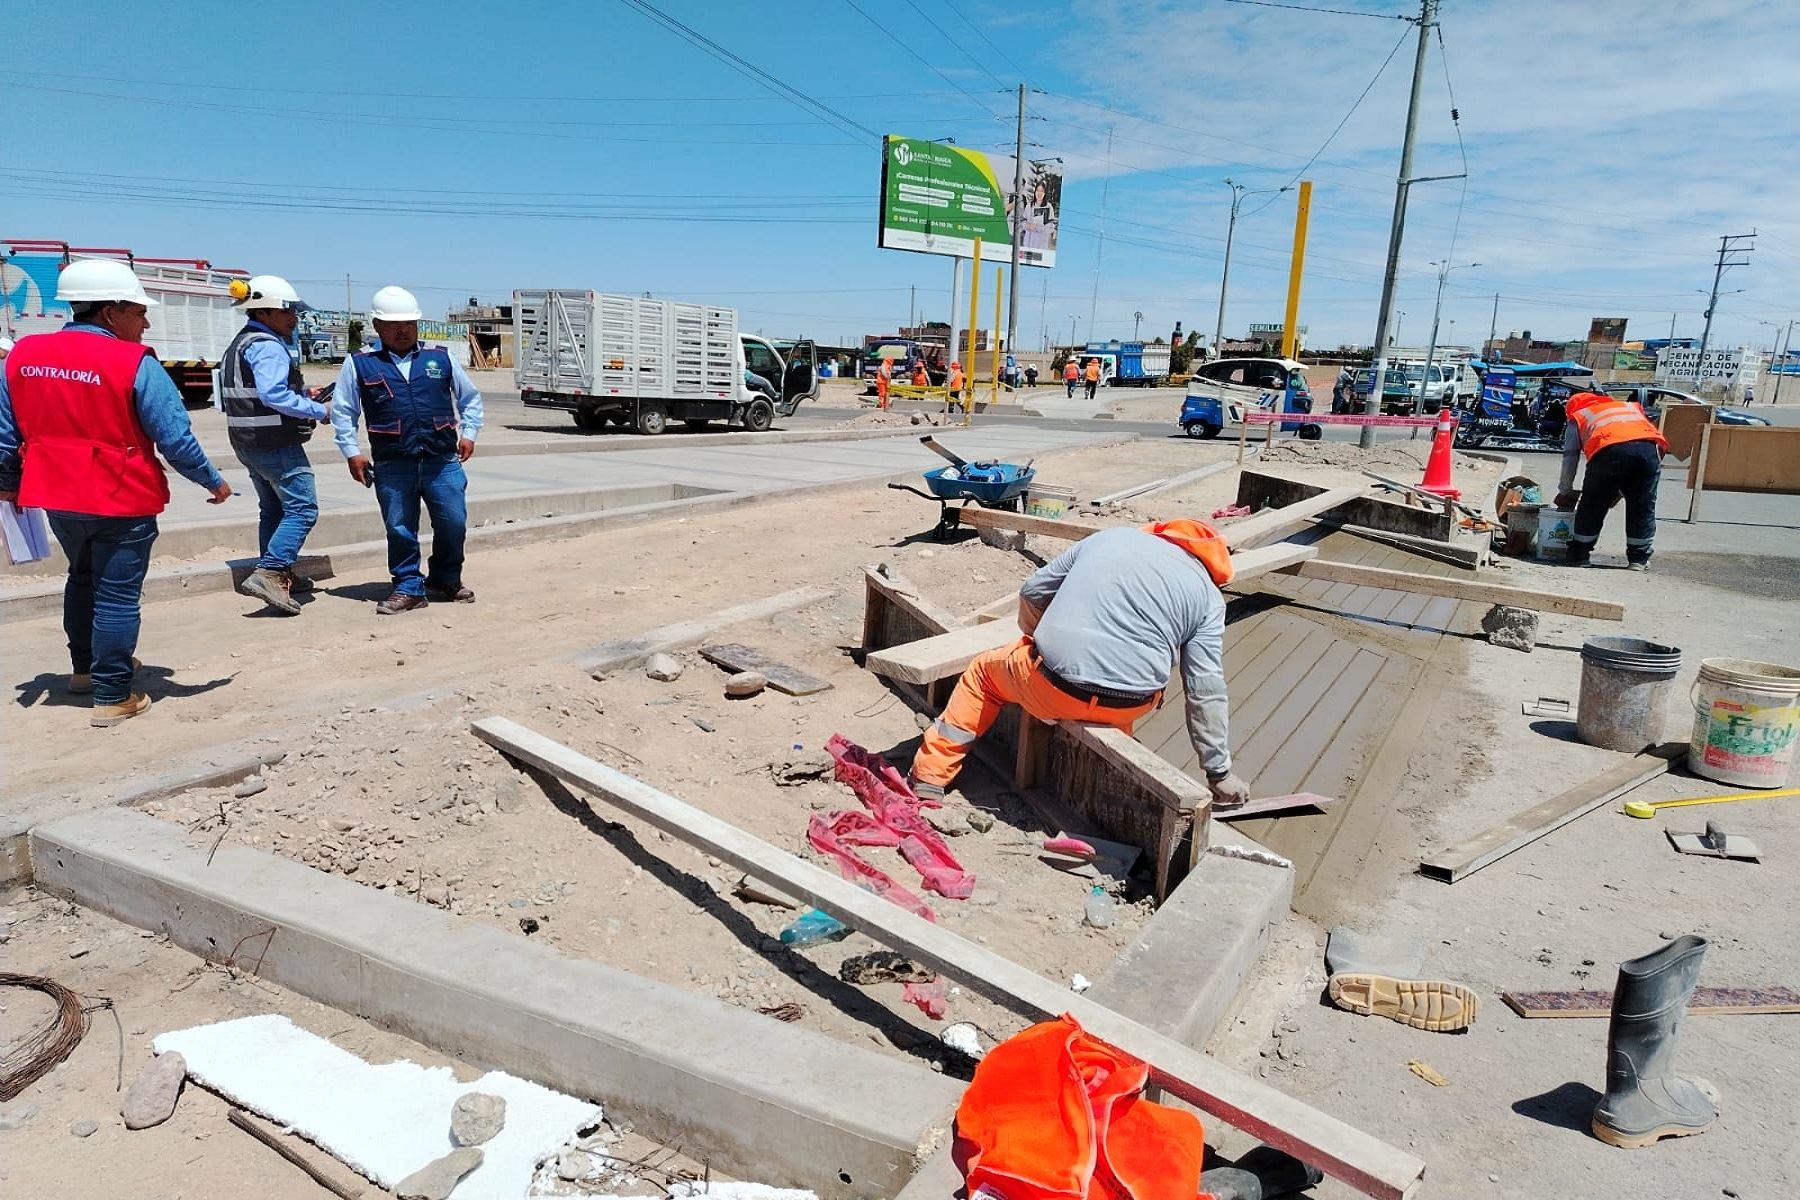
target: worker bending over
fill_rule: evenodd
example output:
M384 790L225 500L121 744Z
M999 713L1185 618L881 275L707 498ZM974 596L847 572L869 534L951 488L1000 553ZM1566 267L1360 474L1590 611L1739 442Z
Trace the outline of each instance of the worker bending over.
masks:
M1005 704L1018 704L1028 715L1044 721L1075 720L1105 724L1130 732L1134 723L1155 708L1177 658L1183 674L1188 730L1218 808L1236 807L1249 799L1246 784L1232 773L1228 743L1228 700L1223 668L1225 602L1220 589L1234 574L1227 547L1216 531L1199 521L1180 520L1099 532L1079 542L1031 576L1020 589L1019 622L1024 638L976 657L962 675L943 714L926 730L909 778L919 795L938 799L955 779L971 744L994 723Z
M1592 391L1574 394L1567 403L1563 457L1556 506L1565 510L1573 502L1575 514L1567 556L1570 565L1587 566L1609 510L1623 496L1626 507L1626 552L1628 569L1647 572L1653 551L1661 457L1669 448L1666 439L1635 403ZM1575 474L1583 456L1588 460L1583 489L1574 491Z

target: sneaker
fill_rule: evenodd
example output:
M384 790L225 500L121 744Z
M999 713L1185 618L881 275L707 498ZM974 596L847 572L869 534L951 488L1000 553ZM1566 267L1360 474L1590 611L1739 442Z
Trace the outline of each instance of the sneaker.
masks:
M238 587L239 593L262 600L268 606L288 615L298 615L302 609L289 595L288 577L286 572L257 567Z
M90 694L92 690L91 673L73 673L69 678L68 691L73 694ZM131 660L131 667L134 672L142 666L140 660L134 656Z
M427 607L430 601L423 595L404 594L396 591L377 605L376 612L380 615L393 615Z
M1638 572L1647 572L1651 569L1648 561L1641 561L1639 562L1628 562L1627 567L1628 570Z
M131 718L146 712L151 707L151 700L146 694L134 693L125 701L117 704L103 705L94 704L90 718L90 725L97 728L105 728L118 725Z
M1331 976L1328 987L1329 997L1337 1007L1360 1014L1384 1017L1410 1027L1429 1031L1446 1032L1464 1029L1475 1023L1480 1002L1474 992L1462 984L1445 981L1400 979L1369 973L1341 973Z
M432 600L448 603L462 603L466 604L475 602L475 593L469 588L459 584L453 589L427 584L426 589L426 595Z

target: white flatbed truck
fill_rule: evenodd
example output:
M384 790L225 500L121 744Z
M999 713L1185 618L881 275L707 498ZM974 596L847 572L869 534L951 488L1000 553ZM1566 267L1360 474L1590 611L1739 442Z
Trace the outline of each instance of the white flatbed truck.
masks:
M811 341L780 343L739 331L736 309L570 289L529 289L512 293L516 353L515 380L525 407L567 410L581 429L598 430L612 424L650 435L662 433L672 419L697 429L717 420L753 431L767 430L777 416L791 416L800 403L819 394L816 348ZM746 381L746 370L768 386L766 391Z

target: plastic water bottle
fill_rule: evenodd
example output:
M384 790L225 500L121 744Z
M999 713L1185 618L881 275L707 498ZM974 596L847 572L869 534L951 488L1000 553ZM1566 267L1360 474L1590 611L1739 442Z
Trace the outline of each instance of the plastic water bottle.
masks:
M1086 898L1084 916L1086 924L1095 929L1107 929L1114 923L1115 916L1113 899L1102 885L1094 885Z
M782 944L791 948L798 948L821 942L840 940L848 936L851 931L849 927L828 914L816 909L809 908L780 932L779 939Z

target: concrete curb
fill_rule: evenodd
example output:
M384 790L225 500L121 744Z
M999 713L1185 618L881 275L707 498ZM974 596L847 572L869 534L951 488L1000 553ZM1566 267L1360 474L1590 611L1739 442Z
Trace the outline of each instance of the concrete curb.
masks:
M579 536L659 519L709 513L739 506L806 496L827 496L916 479L920 472L910 469L881 476L868 476L822 484L799 483L757 492L726 492L610 510L471 528L468 532L469 551L514 547ZM144 603L230 589L254 567L255 559L245 558L151 570L143 586ZM316 579L386 567L386 545L383 539L330 548L302 557L300 574ZM0 625L61 613L62 580L27 587L0 589ZM1052 448L1035 456L1040 459L1064 452L1097 448L1135 440L1136 434L1122 434ZM423 546L429 546L429 538L420 538Z
M256 947L259 976L477 1065L507 1070L630 1114L641 1130L725 1171L777 1185L810 1187L828 1199L894 1194L944 1131L935 1122L955 1105L961 1086L918 1066L609 967L246 847L222 846L210 866L179 828L127 810L105 807L40 826L31 835L40 889L157 933L210 961L224 961L243 942Z

